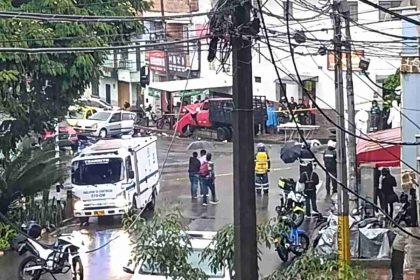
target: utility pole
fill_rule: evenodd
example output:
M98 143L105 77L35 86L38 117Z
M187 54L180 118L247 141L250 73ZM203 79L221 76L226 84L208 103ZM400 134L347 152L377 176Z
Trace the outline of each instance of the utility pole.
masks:
M343 82L342 53L341 16L339 12L340 4L339 0L334 0L333 3L334 40L335 79L335 91L336 109L338 112L337 123L340 127L345 128L345 110L344 105ZM345 265L348 265L350 260L349 223L348 215L349 211L348 206L349 199L347 190L340 185L338 187L337 203L338 205L338 232L337 236L338 240L339 275L339 279L345 279L345 275L343 272ZM344 184L347 184L346 151L346 136L344 130L340 130L336 132L337 138L337 161L338 165L337 172L337 179Z
M233 55L232 54L234 74L233 79L233 99L234 103L233 120L233 130L234 198L234 217L235 257L235 279L248 280L253 280L258 279L257 264L256 210L255 202L254 155L253 107L252 78L252 69L251 38L239 35L232 35ZM234 17L234 24L236 28L250 22L250 7L247 5L240 5L240 1L236 1L238 4L235 10Z
M164 17L165 15L164 0L160 0L161 10L163 33L164 31L163 39L165 43L167 40L167 26L166 21ZM168 54L167 47L165 44L164 49L164 55L165 67L166 77L166 81L169 81L170 79L169 63L169 59Z
M351 133L347 135L347 149L348 161L347 165L348 171L348 182L347 186L352 190L358 194L357 181L356 151L356 137L352 135L356 135L355 114L354 91L352 73L353 75L352 64L352 51L351 44L350 21L350 15L349 6L347 0L343 0L341 3L341 11L343 12L345 20L345 34L346 40L345 44L346 56L346 79L347 101L348 124L347 129ZM356 203L358 207L358 201L359 201L356 197Z

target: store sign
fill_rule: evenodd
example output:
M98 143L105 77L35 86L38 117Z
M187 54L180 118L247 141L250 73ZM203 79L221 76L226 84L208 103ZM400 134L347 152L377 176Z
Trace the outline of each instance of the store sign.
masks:
M360 50L355 50L357 51L352 51L351 55L352 61L352 70L355 71L362 71L359 67L360 58L364 56L364 51ZM327 62L327 66L328 70L333 71L334 71L335 65L335 52L333 51L328 51ZM342 53L342 58L343 70L346 71L346 53Z
M149 69L152 70L164 73L166 73L165 62L165 52L157 50L152 51L148 51L146 55L146 60L149 66ZM187 67L187 62L188 58L187 54L183 53L168 53L169 68L170 72L185 72Z
M148 51L146 54L146 60L149 66L149 69L152 70L161 72L165 72L165 55L163 51L158 50L154 50L152 51Z

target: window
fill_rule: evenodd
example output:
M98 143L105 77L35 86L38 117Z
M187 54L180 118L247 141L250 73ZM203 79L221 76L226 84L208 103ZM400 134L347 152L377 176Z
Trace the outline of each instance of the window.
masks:
M133 171L131 160L129 156L126 159L126 170L127 174L126 175L128 180L130 177L130 172Z
M261 83L261 77L259 77L255 76L254 78L256 83Z
M358 3L356 2L348 2L349 5L350 19L357 22L358 20Z
M288 10L289 16L289 20L293 20L293 3L289 1L289 5ZM284 1L283 2L284 18L286 18L287 14L287 4L288 2Z
M286 85L285 83L280 84L279 82L276 82L276 99L277 101L281 101L282 97L286 97L287 96L286 94L287 90ZM284 92L283 90L284 88Z
M391 1L379 1L379 5L382 7L387 9L400 7L401 5L402 0L395 0ZM379 21L385 21L394 19L396 18L387 13L380 10L379 13Z
M116 113L111 117L110 121L111 123L113 122L117 122L121 121L121 113Z
M134 120L134 114L128 113L123 113L122 120Z

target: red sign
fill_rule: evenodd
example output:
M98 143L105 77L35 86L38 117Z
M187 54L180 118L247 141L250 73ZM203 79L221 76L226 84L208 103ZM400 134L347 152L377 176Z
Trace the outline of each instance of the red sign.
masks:
M149 69L162 72L165 72L165 55L163 51L157 50L153 50L151 51L147 51L146 56L146 61L148 61Z

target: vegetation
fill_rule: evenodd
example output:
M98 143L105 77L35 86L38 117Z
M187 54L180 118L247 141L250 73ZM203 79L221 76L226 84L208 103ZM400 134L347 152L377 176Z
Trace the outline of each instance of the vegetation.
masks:
M15 237L17 233L16 232L10 225L7 225L3 223L0 223L0 251L4 251L9 249L13 238Z
M385 80L383 85L384 89L383 93L384 99L384 111L389 111L392 106L392 101L396 99L399 103L401 99L401 95L396 93L395 91L397 87L399 87L401 83L400 78L400 71L401 70L397 69L395 74L388 76Z
M0 108L2 125L2 134L0 134L0 150L7 158L10 151L14 150L18 142L32 131L40 133L47 129L52 129L56 121L64 117L70 105L80 96L91 81L99 80L101 72L100 67L109 53L103 51L87 53L52 53L26 54L13 52L0 54ZM86 47L90 48L124 44L128 41L131 34L142 32L141 22L97 23L69 22L57 22L19 19L1 19L0 24L0 47L4 48L79 47ZM131 16L141 12L149 7L148 1L142 0L110 1L86 0L0 0L0 11L15 11L41 13L82 15Z
M124 218L124 227L131 234L133 245L131 261L131 265L145 264L154 271L161 271L167 277L178 280L185 279L209 279L200 269L192 267L188 261L188 257L192 250L189 236L181 233L188 229L182 225L180 213L166 214L158 213L150 222L134 216ZM309 279L336 279L338 266L337 261L317 254L313 251L309 252L298 258L288 267L275 272L264 280ZM200 262L205 262L209 264L210 269L214 272L227 268L232 279L234 279L234 230L232 225L227 225L217 232L209 246L202 252ZM279 232L288 229L276 219L272 219L257 226L258 245L270 248ZM347 267L344 272L351 279L366 279L365 272L357 268ZM258 250L258 258L260 259L262 253Z
M68 159L64 156L56 157L55 145L53 141L47 141L38 146L33 146L31 139L25 138L13 155L10 155L9 158L3 158L0 168L0 211L5 214L12 201L23 196L27 197L49 188L55 184L65 179L67 175L66 165Z

